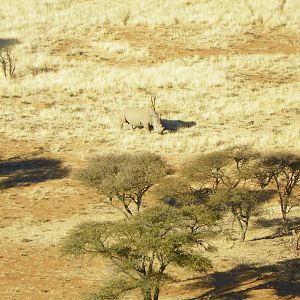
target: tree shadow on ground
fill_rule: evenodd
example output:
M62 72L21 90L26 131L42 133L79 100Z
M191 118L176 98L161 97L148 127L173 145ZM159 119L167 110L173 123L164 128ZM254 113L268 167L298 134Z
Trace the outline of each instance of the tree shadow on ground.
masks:
M211 280L209 283L201 281L185 286L189 289L192 290L204 288L211 288L209 291L198 297L190 298L186 300L238 300L247 299L253 291L266 290L273 290L271 292L276 295L285 299L293 299L296 297L300 297L300 259L291 259L276 264L257 267L259 266L243 264L225 272L216 272L211 275Z
M181 128L188 128L192 127L196 125L196 123L195 121L191 121L173 120L161 119L161 122L166 131L167 130L168 130L172 132L176 132L177 131Z
M267 239L273 239L282 236L291 235L293 230L300 231L300 218L298 217L293 217L295 218L290 218L285 226L283 226L282 220L281 218L271 219L262 219L256 220L255 225L256 228L270 228L275 227L274 231L275 232L270 235L258 238L253 239L252 241L262 240Z
M17 39L13 38L1 39L0 37L0 49L10 47L20 43L21 42Z
M268 228L276 226L281 226L282 224L282 219L280 218L270 219L266 219L262 218L255 221L255 226L258 228ZM293 227L294 226L299 226L300 224L300 219L299 217L295 217L293 218L289 218L288 220L288 224Z
M55 179L61 179L69 174L70 170L62 165L62 161L61 160L45 158L35 158L31 159L19 159L3 161L0 162L0 189L6 189L11 188L17 186L27 186L33 184L39 183L45 181Z

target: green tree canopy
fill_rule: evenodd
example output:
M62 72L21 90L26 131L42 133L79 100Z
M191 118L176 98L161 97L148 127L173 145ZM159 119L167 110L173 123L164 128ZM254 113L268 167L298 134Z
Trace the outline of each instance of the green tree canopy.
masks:
M157 300L159 296L161 285L172 278L167 274L167 269L170 264L175 264L181 267L187 267L199 272L204 272L211 267L210 261L202 255L195 248L207 235L214 222L205 211L198 211L198 218L195 222L195 212L184 211L170 207L165 206L149 209L121 223L101 223L91 222L80 225L73 229L63 241L61 250L63 254L79 256L86 254L103 255L109 257L116 265L123 276L122 280L111 282L97 293L91 295L90 299L116 299L126 291L135 288L140 289L145 300ZM198 222L196 230L191 230L191 223Z

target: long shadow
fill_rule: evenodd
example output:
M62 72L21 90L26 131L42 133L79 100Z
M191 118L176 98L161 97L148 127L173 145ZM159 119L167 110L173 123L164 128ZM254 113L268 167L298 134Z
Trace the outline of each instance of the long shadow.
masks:
M9 160L0 162L0 189L6 189L11 188L17 186L25 186L49 180L63 178L69 174L70 170L62 165L62 160L43 158L35 158L33 159L25 159Z
M191 121L173 120L161 119L161 122L163 126L166 130L168 130L172 132L176 132L178 129L183 128L188 128L192 127L196 125L196 123L195 121Z
M286 297L283 299L293 299L300 296L300 259L290 259L276 264L258 267L253 265L240 265L226 272L216 272L211 275L211 283L204 283L200 281L197 283L190 284L186 287L193 290L200 288L212 288L208 292L198 297L191 298L186 300L238 300L247 299L252 291L258 291L264 289L272 289L275 294L280 297Z
M255 222L255 226L258 228L268 228L276 226L281 226L282 224L282 219L280 218L276 218L274 219L260 219ZM300 226L300 218L298 217L293 217L295 218L290 218L288 219L288 223L291 227L296 226Z
M288 219L288 223L285 225L288 227L283 227L282 220L281 218L271 219L273 220L265 219L261 219L256 221L255 223L255 227L260 228L266 227L267 228L275 227L275 228L274 232L270 235L258 238L253 239L252 241L262 240L267 239L273 239L282 236L291 235L293 230L299 231L300 229L300 219L299 217L296 217Z
M13 38L1 39L0 37L0 49L10 47L20 43L21 42L17 39Z

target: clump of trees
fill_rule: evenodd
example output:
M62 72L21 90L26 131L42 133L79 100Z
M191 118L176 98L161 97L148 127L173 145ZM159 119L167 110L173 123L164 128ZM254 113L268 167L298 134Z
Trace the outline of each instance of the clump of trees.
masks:
M249 148L244 146L240 146L224 150L198 156L189 161L183 171L184 176L200 189L204 188L209 189L210 194L206 203L210 208L222 212L228 211L231 212L238 226L240 234L240 240L244 242L250 218L254 211L256 211L262 202L261 192L251 189L253 178L253 170L258 154Z
M210 195L208 198L207 205L215 209L226 210L231 212L238 226L240 234L240 240L244 242L250 218L259 208L261 204L271 197L273 193L264 189L268 186L275 187L278 193L283 223L284 227L288 225L287 215L294 206L299 205L299 200L293 193L296 186L298 185L300 177L300 156L291 153L281 152L266 154L258 153L247 147L243 146L239 146L220 151L202 155L196 157L189 162L183 170L183 175L201 190L205 187L209 189Z
M166 282L173 279L167 272L170 265L176 265L180 267L189 268L199 272L204 272L211 268L211 262L197 251L197 245L201 244L208 233L209 229L214 222L211 214L203 210L193 211L181 210L171 207L163 206L149 209L121 223L101 223L93 222L82 224L71 231L62 243L62 254L80 256L87 254L100 255L108 257L114 262L119 272L123 275L121 279L111 281L96 293L89 294L88 299L107 300L119 299L127 290L137 289L141 291L144 300L158 300L161 287Z
M158 300L162 284L172 279L168 273L169 265L177 265L181 267L188 267L203 273L211 267L210 261L202 255L201 250L214 250L208 243L210 237L216 234L218 221L228 212L232 214L238 228L241 242L245 240L251 217L272 194L272 190L266 190L267 186L275 187L279 197L283 223L287 225L287 215L293 207L299 203L293 193L295 188L299 184L300 172L300 156L289 153L260 154L245 146L239 146L212 153L196 156L185 164L180 172L175 175L169 164L160 155L144 152L137 154L112 154L102 155L90 160L86 167L77 172L76 177L105 196L110 204L122 210L126 218L120 223L107 223L90 222L77 226L67 235L62 244L62 254L80 256L87 254L106 256L113 261L122 277L111 281L96 293L89 294L88 299L107 300L118 299L131 289L139 289L145 300ZM164 204L147 210L142 209L145 194L153 185L152 193Z

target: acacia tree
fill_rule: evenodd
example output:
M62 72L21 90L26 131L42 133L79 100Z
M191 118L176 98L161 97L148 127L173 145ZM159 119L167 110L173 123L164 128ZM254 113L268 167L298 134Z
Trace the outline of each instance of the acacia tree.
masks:
M220 189L215 193L211 195L208 202L208 206L214 207L216 209L222 211L230 211L234 217L235 222L236 221L240 235L240 241L245 241L246 233L247 232L250 218L263 202L270 197L270 193L266 191L251 190L244 188L238 188L234 189Z
M199 187L209 187L212 193L217 191L219 187L234 188L242 186L245 186L246 182L252 178L252 166L257 158L257 154L249 148L245 146L238 146L223 150L201 155L198 156L188 162L183 170L183 175L191 181L201 185Z
M138 213L140 211L144 195L148 190L152 186L172 171L170 167L161 156L147 152L135 154L126 153L122 154L111 154L99 156L89 161L87 167L77 172L76 177L88 185L96 188L99 193L106 196L109 203L115 207L121 208L127 217L132 216L134 212L132 207L135 206Z
M219 151L215 152L197 156L192 159L184 166L183 171L183 175L191 181L199 183L201 188L206 186L210 188L213 193L218 189L219 185L225 182L226 174L226 168L229 163L229 157L225 151Z
M70 255L81 256L85 254L103 255L110 258L115 264L122 275L120 279L112 281L98 292L89 295L88 299L99 300L112 300L119 299L127 290L137 289L141 291L144 300L158 300L162 284L172 279L167 272L168 267L172 264L193 269L199 272L204 272L211 267L210 261L194 250L195 246L204 239L213 221L205 211L199 212L203 216L198 218L197 230L191 230L190 226L195 220L189 212L170 207L164 206L149 209L131 218L123 223L101 223L93 222L82 224L71 231L63 241L61 250L64 255Z
M279 197L280 205L282 216L283 225L287 223L287 215L291 210L294 206L299 205L299 199L296 198L293 193L295 188L299 183L300 179L300 156L290 153L282 152L274 153L262 155L256 167L255 176L260 186L264 188L271 182L275 184Z
M222 214L227 211L231 212L237 224L240 235L240 240L244 242L249 222L251 216L258 208L261 203L269 197L269 193L266 191L257 191L244 188L220 187L213 193L209 193L207 189L194 189L190 186L182 179L174 177L167 177L154 191L161 201L169 205L180 208L188 215L191 222L190 225L191 230L197 230L199 222L199 215L201 219L205 214L199 214L199 210L206 210L212 220L216 221L216 220L220 219Z
M229 210L233 215L234 219L237 223L239 229L241 241L244 241L251 214L257 207L260 202L261 193L253 191L248 188L253 179L253 168L257 158L257 154L249 148L245 146L237 146L220 151L198 156L188 162L183 171L184 176L189 180L200 187L200 190L205 188L210 190L209 200L207 204L215 209L222 211Z

